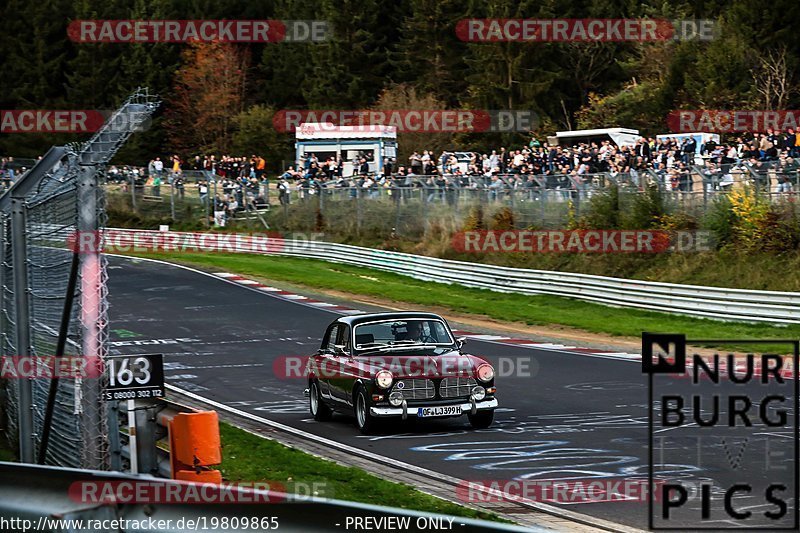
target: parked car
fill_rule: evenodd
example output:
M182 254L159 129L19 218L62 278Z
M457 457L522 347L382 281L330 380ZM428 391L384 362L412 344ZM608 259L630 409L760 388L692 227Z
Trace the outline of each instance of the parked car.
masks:
M456 339L446 321L436 314L412 312L390 312L341 317L328 326L318 352L310 357L307 368L309 407L315 421L329 420L334 411L354 415L358 428L364 433L370 433L380 418L445 418L466 415L474 428L486 428L491 425L497 405L494 368L485 359L463 352L464 338Z

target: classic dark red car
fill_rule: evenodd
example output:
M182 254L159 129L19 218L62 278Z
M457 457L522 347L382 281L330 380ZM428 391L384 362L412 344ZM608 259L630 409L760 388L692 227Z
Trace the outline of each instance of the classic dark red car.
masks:
M333 411L354 415L358 427L364 433L371 433L378 419L391 417L408 418L456 417L466 414L473 428L486 428L491 425L497 404L493 367L484 359L462 352L464 338L456 339L446 321L435 313L393 312L340 317L327 328L319 351L309 359L307 372L309 405L312 416L319 421L330 419Z

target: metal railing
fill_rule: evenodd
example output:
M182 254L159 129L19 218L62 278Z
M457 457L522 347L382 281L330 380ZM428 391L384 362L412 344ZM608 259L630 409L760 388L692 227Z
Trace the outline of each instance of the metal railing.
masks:
M231 486L204 486L201 494L214 504L198 505L197 486L194 485L194 499L187 497L183 503L177 495L190 493L191 483L120 473L7 463L0 463L0 524L15 519L9 529L25 531L98 531L91 524L115 524L113 530L122 533L144 531L179 532L207 528L217 531L264 531L274 529L284 531L325 532L340 529L352 517L371 516L377 521L384 517L410 522L409 530L424 530L417 525L417 520L433 519L446 525L450 517L454 519L453 529L466 533L485 531L543 533L550 530L540 527L523 528L518 526L338 500L279 493L262 489ZM146 489L143 493L165 495L150 501L115 502L109 497L100 502L93 501L92 494L104 494L104 490L124 484L135 489L138 483ZM81 500L77 487L91 487L85 502ZM262 526L245 527L253 522ZM157 485L158 491L147 490Z
M609 305L720 319L756 322L791 323L800 322L800 293L723 288L654 282L572 273L507 267L451 260L321 241L286 240L269 248L279 255L308 258L375 269L404 275L421 280L506 292L532 295L547 294ZM263 243L257 246L250 244L247 236L241 236L240 248L230 250L246 254L264 248ZM153 231L113 229L112 232L161 233ZM119 237L115 237L114 242L120 242Z
M227 218L270 210L265 217L269 227L289 231L309 231L323 223L332 228L352 220L355 228L346 232L360 234L362 227L375 229L381 234L415 235L429 222L441 224L443 217L461 225L475 206L482 205L492 212L505 207L512 211L514 226L519 229L561 227L587 213L594 198L616 186L625 202L631 201L648 187L656 187L668 211L685 213L698 217L708 212L718 199L739 188L747 186L754 190L766 201L776 203L795 198L800 192L800 171L780 167L766 171L756 170L747 165L731 164L713 167L689 167L679 174L648 169L637 173L617 174L604 173L577 175L501 175L491 178L480 176L450 176L445 179L417 176L363 182L360 178L322 182L305 180L287 183L263 182L248 186L202 171L186 171L179 190L170 182L157 189L142 184L121 190L111 187L108 196L114 201L115 213L135 212L141 215L204 226L221 225L220 216L214 216L219 204L234 197L239 207L228 210Z

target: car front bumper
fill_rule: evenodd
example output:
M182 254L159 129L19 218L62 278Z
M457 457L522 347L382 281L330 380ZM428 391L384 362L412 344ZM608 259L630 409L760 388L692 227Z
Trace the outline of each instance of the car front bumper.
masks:
M409 407L405 401L398 407L370 407L370 412L372 416L379 417L400 417L405 419L409 416L416 417L417 408L422 406L413 406ZM462 414L474 414L482 410L488 410L497 408L498 402L496 398L491 398L479 401L469 400L457 405L461 405Z

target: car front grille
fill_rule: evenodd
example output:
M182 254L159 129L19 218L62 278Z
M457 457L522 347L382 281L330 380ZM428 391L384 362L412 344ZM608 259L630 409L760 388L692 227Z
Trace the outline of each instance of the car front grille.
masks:
M396 382L391 392L401 392L404 399L408 400L429 399L434 398L435 394L435 387L433 381L429 379L403 379Z
M470 397L472 388L478 384L475 379L471 377L450 377L442 379L440 384L439 393L442 398L451 398Z

